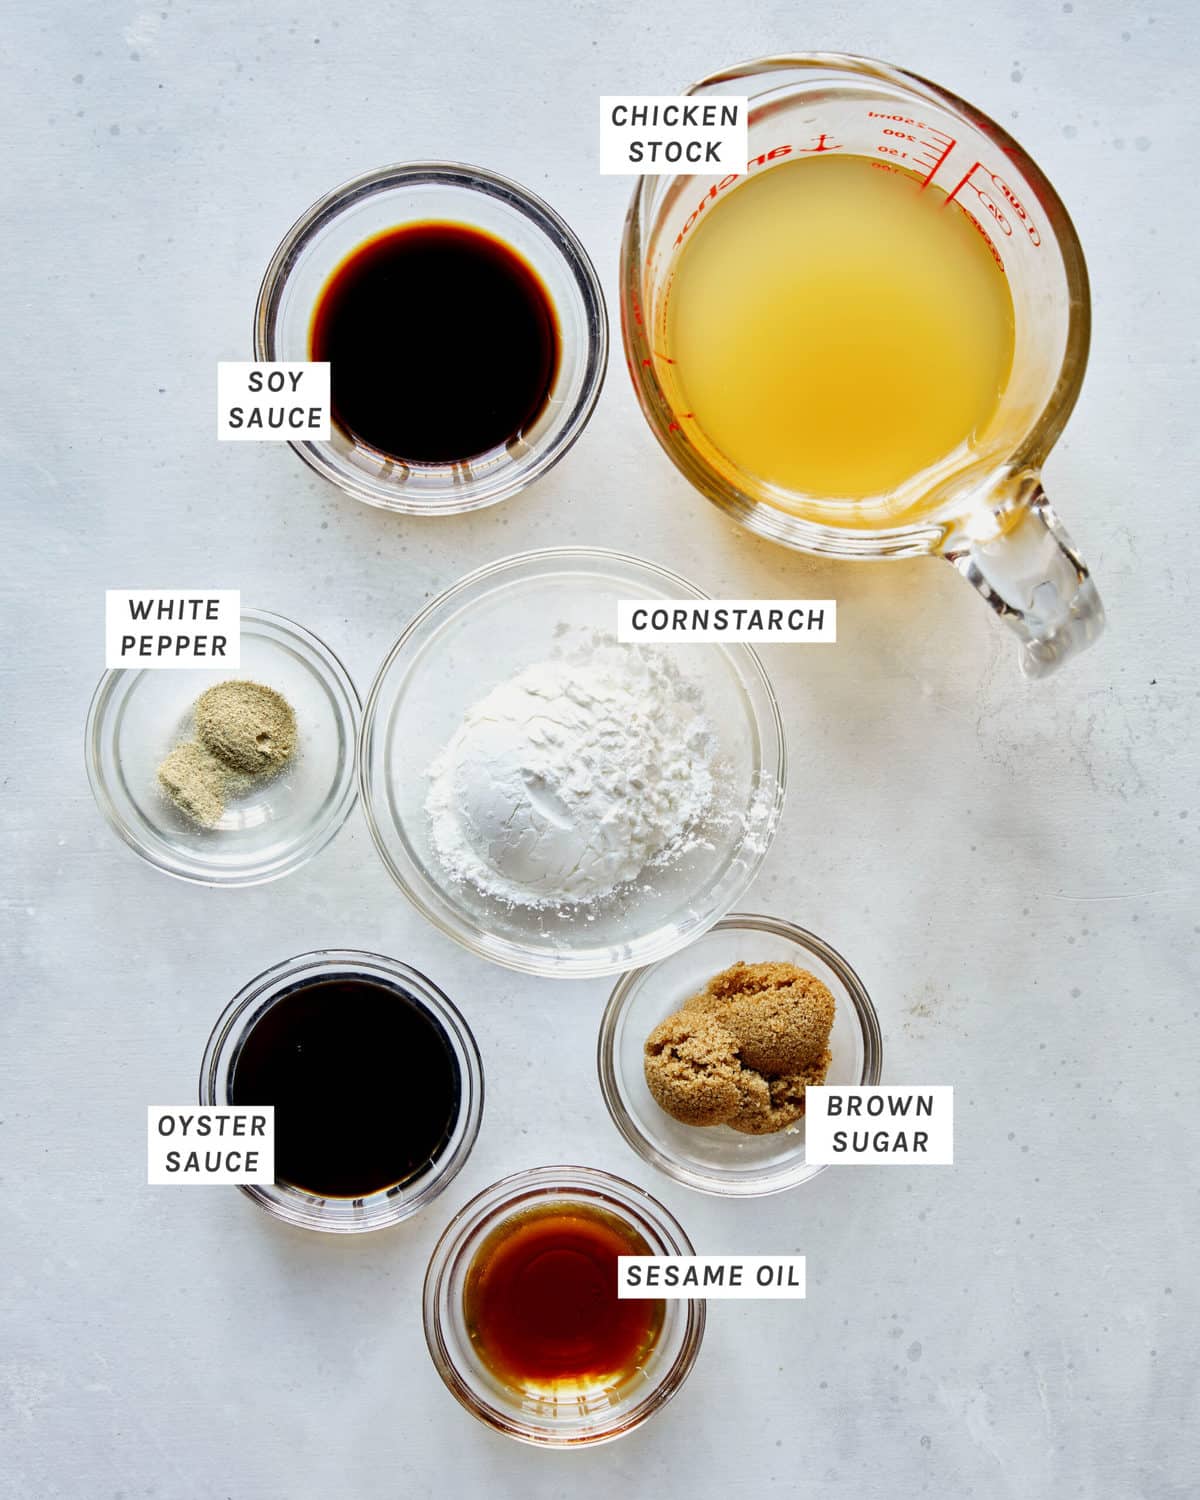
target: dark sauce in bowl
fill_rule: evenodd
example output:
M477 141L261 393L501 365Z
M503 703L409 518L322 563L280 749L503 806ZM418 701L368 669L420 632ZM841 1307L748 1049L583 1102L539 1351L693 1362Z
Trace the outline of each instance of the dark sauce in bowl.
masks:
M502 1382L517 1389L564 1394L609 1388L635 1378L652 1351L665 1321L662 1299L618 1299L617 1291L618 1256L651 1254L649 1245L633 1224L588 1203L548 1203L514 1214L494 1228L475 1253L464 1286L463 1311L471 1341L480 1358Z
M425 1006L399 986L350 973L305 980L280 994L253 1022L234 1059L229 1088L231 1104L275 1106L275 1179L319 1197L362 1198L409 1183L437 1161L450 1143L461 1107L462 1083L459 1065L443 1025Z
M534 270L513 248L486 232L464 224L430 221L406 224L381 232L357 247L335 269L319 295L310 328L310 358L330 363L333 422L352 440L389 459L412 465L455 464L473 459L514 442L536 422L548 403L560 361L560 333L551 297Z

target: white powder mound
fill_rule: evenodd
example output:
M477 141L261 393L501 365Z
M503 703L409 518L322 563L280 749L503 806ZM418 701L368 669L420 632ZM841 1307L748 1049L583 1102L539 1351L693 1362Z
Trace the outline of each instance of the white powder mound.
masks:
M501 684L468 711L462 724L429 769L430 785L426 800L434 850L452 878L469 881L485 894L525 906L592 902L637 877L650 863L679 849L713 798L713 732L666 653L649 648L600 645L583 657L539 662Z

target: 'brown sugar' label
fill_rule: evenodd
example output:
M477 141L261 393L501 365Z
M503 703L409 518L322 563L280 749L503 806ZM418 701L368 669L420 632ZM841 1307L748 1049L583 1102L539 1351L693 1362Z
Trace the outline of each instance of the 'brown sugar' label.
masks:
M810 1165L857 1164L953 1165L953 1087L823 1085L808 1087L805 1094L805 1158Z

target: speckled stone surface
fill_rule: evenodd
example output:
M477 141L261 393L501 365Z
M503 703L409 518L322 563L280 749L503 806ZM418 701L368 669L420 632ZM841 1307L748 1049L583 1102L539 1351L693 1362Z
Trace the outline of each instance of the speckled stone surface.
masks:
M0 1021L0 1494L6 1500L379 1500L484 1494L591 1500L623 1495L1179 1500L1196 1492L1196 1027L1197 659L1191 622L1197 477L1193 117L1200 30L1185 0L883 4L468 4L12 3L0 69L6 193L0 443L5 499L2 834L5 979ZM1089 256L1096 307L1092 362L1080 405L1047 469L1047 486L1096 572L1111 622L1100 645L1047 683L1023 682L1009 641L951 569L930 560L874 567L809 561L738 531L673 472L639 417L617 344L596 418L568 460L518 501L456 521L408 521L359 506L309 474L284 446L214 442L215 361L246 356L261 271L286 226L333 183L391 159L474 160L524 180L565 214L598 262L614 316L617 248L629 183L596 174L596 95L661 92L752 54L819 46L882 55L943 82L996 117L1033 151L1068 203ZM319 859L279 885L208 892L162 878L120 845L97 816L82 770L82 726L101 660L104 587L241 587L245 601L298 618L339 650L362 690L412 610L470 567L533 544L610 544L672 565L717 595L837 597L841 643L766 652L791 739L792 785L783 831L747 904L801 921L843 950L874 994L885 1034L885 1079L956 1085L957 1165L830 1170L793 1195L752 1203L710 1201L658 1178L626 1149L607 1119L594 1076L594 1035L608 984L530 982L462 953L406 907L374 856L360 812ZM283 1229L234 1192L145 1186L145 1105L190 1100L207 1032L230 995L268 963L319 945L376 948L425 969L470 1015L488 1070L484 1130L467 1169L429 1213L394 1231L348 1243ZM702 1251L806 1253L807 1302L714 1304L695 1376L659 1419L619 1444L578 1454L540 1454L497 1438L462 1413L434 1375L420 1329L420 1285L429 1250L453 1210L500 1174L560 1158L626 1173L672 1206Z

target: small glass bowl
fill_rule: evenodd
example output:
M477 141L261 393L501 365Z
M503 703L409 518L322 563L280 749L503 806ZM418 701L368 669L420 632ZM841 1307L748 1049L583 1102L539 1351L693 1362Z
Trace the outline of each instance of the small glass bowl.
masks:
M737 962L786 962L808 970L827 985L836 999L835 1017L829 1044L832 1058L826 1081L831 1084L877 1084L880 1077L882 1043L877 1015L865 988L849 964L823 940L793 924L767 916L735 914L718 923L700 939L668 959L624 975L613 990L601 1022L598 1047L599 1081L610 1115L628 1144L645 1160L686 1186L714 1195L730 1197L764 1196L796 1187L824 1169L806 1163L804 1121L772 1135L744 1135L727 1126L694 1127L677 1121L660 1107L651 1094L644 1076L644 1043L650 1031L724 969Z
M88 777L99 808L120 837L146 861L166 874L201 884L237 887L265 883L297 869L335 837L358 796L353 764L360 709L358 693L341 662L323 642L294 622L264 611L244 608L241 614L241 663L238 668L112 669L101 678L90 707L84 740ZM192 705L205 688L230 679L253 679L280 692L296 710L297 749L281 772L229 802L219 823L212 828L199 827L174 806L158 784L156 769L173 747L191 737Z
M482 508L509 498L551 468L567 452L589 420L605 376L608 346L607 311L599 279L582 243L552 208L521 185L482 168L446 162L416 162L388 166L352 179L320 199L289 230L270 261L260 289L255 316L254 351L257 361L308 361L311 317L326 281L344 259L372 236L408 222L454 222L488 232L518 252L538 275L555 309L560 335L559 368L546 406L531 428L489 454L458 463L409 465L384 457L333 426L330 441L294 441L290 446L309 466L360 501L401 513L450 515Z
M424 1327L431 1358L448 1389L473 1416L507 1436L538 1446L571 1447L608 1441L627 1434L663 1407L678 1391L694 1365L705 1330L704 1300L664 1300L664 1325L636 1382L583 1397L574 1392L560 1403L534 1392L526 1393L502 1383L478 1357L466 1326L462 1294L474 1254L488 1234L504 1219L538 1204L584 1204L603 1209L637 1229L655 1255L693 1255L693 1248L685 1232L670 1213L646 1191L603 1171L573 1166L548 1166L514 1174L497 1182L469 1202L447 1226L431 1257L424 1285Z
M752 881L774 836L784 798L785 758L782 724L773 692L757 655L745 646L663 646L698 699L717 737L718 791L712 811L686 852L591 904L530 907L503 902L449 876L432 845L426 804L428 766L453 735L470 707L520 670L561 653L564 645L615 638L619 599L703 599L696 586L652 563L596 548L561 548L520 554L480 568L437 597L413 619L380 668L366 704L360 741L359 774L367 820L380 855L402 891L435 926L477 954L523 973L592 978L658 959L690 942L730 909Z
M462 1093L459 1115L445 1149L422 1175L398 1186L361 1198L327 1198L312 1194L290 1184L244 1185L238 1188L272 1216L301 1228L339 1234L364 1233L394 1225L419 1212L451 1182L465 1163L478 1136L483 1106L483 1070L478 1048L467 1022L446 995L426 976L398 960L358 950L324 950L299 955L276 964L250 981L228 1004L208 1039L200 1072L199 1101L203 1106L231 1104L231 1083L242 1042L269 1008L302 980L372 978L401 989L438 1021L458 1062Z

